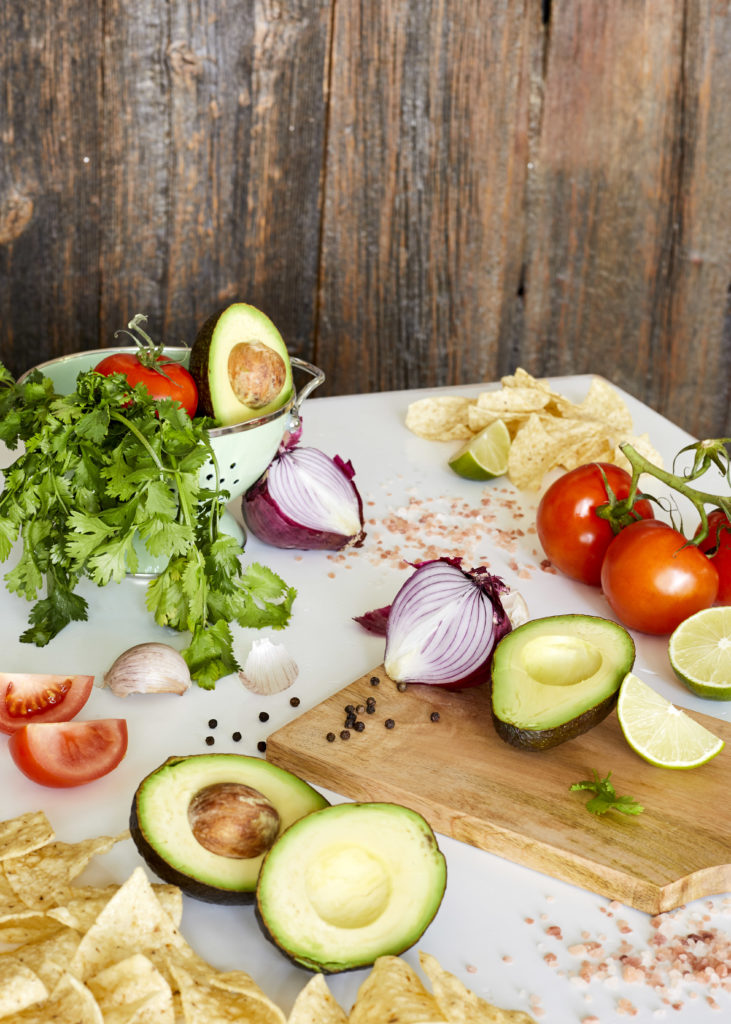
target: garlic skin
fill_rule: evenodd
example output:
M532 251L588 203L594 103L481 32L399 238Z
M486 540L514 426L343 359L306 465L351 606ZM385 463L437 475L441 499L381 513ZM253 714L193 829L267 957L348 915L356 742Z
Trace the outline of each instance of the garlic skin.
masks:
M161 643L150 642L136 645L121 654L104 675L104 683L116 696L125 697L133 693L154 693L169 692L182 694L190 688L192 682L188 666L181 654L171 646Z
M273 643L267 638L254 640L243 669L238 673L242 684L250 691L260 695L271 695L287 689L295 680L298 674L298 667L283 645Z
M513 629L525 623L530 617L527 603L522 595L517 591L511 589L501 596L501 601Z

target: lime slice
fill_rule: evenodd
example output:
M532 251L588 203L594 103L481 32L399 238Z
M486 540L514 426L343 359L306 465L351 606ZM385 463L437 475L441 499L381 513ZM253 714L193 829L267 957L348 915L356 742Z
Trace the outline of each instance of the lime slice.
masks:
M720 700L731 700L731 606L718 606L701 610L682 622L670 636L668 652L671 665L679 679L692 691L702 697Z
M628 673L620 687L617 709L619 722L627 742L640 757L656 766L677 769L687 769L704 764L717 755L724 746L724 741L706 729L643 682L632 673Z
M508 456L511 442L508 430L504 422L498 419L486 427L471 439L448 460L449 465L460 477L476 480L485 480L504 475L508 467Z

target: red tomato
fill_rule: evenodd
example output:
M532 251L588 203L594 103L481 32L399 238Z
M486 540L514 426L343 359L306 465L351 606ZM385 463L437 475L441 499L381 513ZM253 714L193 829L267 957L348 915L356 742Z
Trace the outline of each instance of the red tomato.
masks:
M699 546L700 550L707 554L712 553L711 562L714 566L719 576L719 589L717 597L717 604L731 605L731 524L722 509L715 509L708 516L709 529L707 537Z
M539 539L550 562L569 577L597 586L600 582L602 559L615 535L609 523L596 514L596 507L608 502L602 469L615 496L620 499L628 496L632 477L624 469L609 463L593 463L580 466L562 475L549 486L538 505L536 525ZM652 519L654 514L651 503L641 498L634 506L635 512L644 519Z
M17 673L0 673L0 732L11 733L30 723L69 721L79 712L89 698L95 677L87 675L64 675Z
M112 771L121 761L127 750L127 722L123 719L104 719L90 721L29 724L12 734L9 741L9 750L14 761L20 770L33 781L49 787L71 787L87 783Z
M620 621L626 626L643 632L660 635L670 634L685 618L714 603L719 585L718 574L709 559L693 545L688 545L683 534L657 520L644 520L629 525L620 531L608 548L602 565L601 582L607 600Z
M159 364L164 374L142 364L134 353L114 353L102 359L95 368L96 372L109 376L115 373L123 373L131 387L142 383L153 399L173 398L182 406L191 418L195 415L198 402L198 393L194 379L185 367L164 357L161 358Z

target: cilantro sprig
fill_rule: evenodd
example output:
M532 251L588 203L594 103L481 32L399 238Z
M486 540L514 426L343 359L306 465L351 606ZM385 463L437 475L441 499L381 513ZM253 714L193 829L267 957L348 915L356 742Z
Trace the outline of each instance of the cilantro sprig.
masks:
M0 439L13 451L21 444L25 449L4 472L4 488L0 496L0 560L5 561L19 538L23 544L18 562L4 577L9 590L34 603L22 641L43 647L70 622L88 619L88 603L74 591L84 577L101 587L139 569L139 544L168 564L148 585L146 603L157 624L192 633L189 646L182 651L197 684L212 689L218 678L238 669L229 622L246 627L283 627L289 619L295 591L269 569L257 564L243 568L241 546L218 527L229 494L219 487L216 461L208 430L213 422L204 418L191 419L171 400L154 401L142 386L131 388L121 376L106 377L89 370L79 376L74 393L57 395L50 380L35 370L19 385L0 362ZM201 469L209 459L214 467L212 489L201 485Z
M630 796L617 796L613 785L610 781L611 771L601 780L597 772L593 770L594 779L578 781L570 786L570 791L589 791L595 794L585 805L588 811L596 815L601 815L611 810L616 810L629 815L637 815L642 812L644 808Z

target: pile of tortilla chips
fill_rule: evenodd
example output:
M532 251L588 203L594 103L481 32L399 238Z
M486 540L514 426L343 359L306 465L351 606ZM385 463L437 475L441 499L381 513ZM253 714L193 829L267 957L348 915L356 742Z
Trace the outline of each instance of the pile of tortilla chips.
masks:
M287 1024L417 1024L535 1024L534 1018L522 1011L498 1009L467 989L457 977L443 969L433 956L419 952L419 961L432 986L433 994L426 989L417 974L406 961L394 956L383 956L376 960L371 971L359 988L356 1000L348 1016L333 998L323 977L316 974L300 993L293 1007Z
M445 395L417 400L407 410L406 425L412 432L425 439L445 441L467 441L497 419L502 419L512 438L507 472L511 482L520 489L538 489L547 472L557 467L567 470L592 461L613 462L628 469L628 462L618 447L621 443L628 442L657 466L663 462L646 435L633 436L631 413L619 393L604 378L594 377L586 397L578 404L553 391L549 385L519 368L513 375L501 378L501 389L487 390L474 399L451 395Z
M84 886L71 884L96 854L104 853L129 833L71 843L58 842L44 813L31 812L0 823L0 949L0 1009L0 1024L175 1024L306 1024L381 1023L486 1024L502 1022L530 1023L527 1014L499 1011L468 991L457 978L442 970L433 958L422 955L421 964L433 984L434 996L427 993L414 971L396 956L379 959L361 987L349 1018L335 1001L322 975L314 975L298 997L288 1020L245 971L219 971L197 955L178 931L182 913L182 892L173 886L149 882L142 868L137 868L122 886Z

